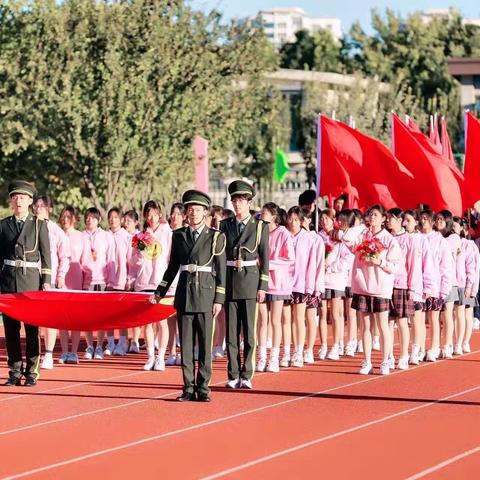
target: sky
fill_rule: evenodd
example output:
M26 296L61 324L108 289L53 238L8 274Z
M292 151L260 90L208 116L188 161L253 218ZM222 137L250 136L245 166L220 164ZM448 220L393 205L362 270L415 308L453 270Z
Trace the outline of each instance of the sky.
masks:
M299 7L304 9L307 15L312 16L340 17L342 24L342 29L345 33L355 21L359 20L364 29L371 34L370 19L370 12L374 7L383 13L388 7L404 16L419 10L435 9L453 7L459 10L465 18L480 18L480 0L467 0L447 1L435 0L431 1L425 0L395 0L385 1L363 0L189 0L192 5L204 11L215 8L222 12L226 19L240 17L255 16L259 10L277 7Z

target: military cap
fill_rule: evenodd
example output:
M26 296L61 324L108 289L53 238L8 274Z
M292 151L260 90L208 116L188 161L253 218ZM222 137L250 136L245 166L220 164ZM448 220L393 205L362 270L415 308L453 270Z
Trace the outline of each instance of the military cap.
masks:
M199 205L203 206L208 209L211 207L211 200L209 196L203 192L196 190L189 190L183 193L182 199L182 203L186 206L190 204Z
M20 194L25 194L33 198L37 192L35 186L31 183L26 181L20 180L15 180L8 185L9 197L17 193Z
M228 187L228 191L231 197L238 195L247 195L253 197L255 196L255 191L254 187L247 182L242 180L236 180L231 182Z

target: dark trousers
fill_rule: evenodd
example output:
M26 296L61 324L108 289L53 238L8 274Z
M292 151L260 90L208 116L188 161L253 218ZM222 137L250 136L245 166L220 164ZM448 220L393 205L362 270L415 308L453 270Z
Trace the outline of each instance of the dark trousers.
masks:
M40 343L38 327L24 323L24 327L26 336L26 365L24 370L23 366L23 362L20 336L21 322L3 314L3 322L5 331L5 335L8 363L10 370L9 375L19 378L23 375L39 378Z
M204 313L185 313L177 312L178 323L181 342L182 360L182 369L184 385L184 392L192 393L195 392L209 394L210 390L209 386L212 373L212 350L214 327L213 315L212 312ZM194 351L197 339L198 337L198 368L196 378L195 377L195 366Z
M257 318L257 306L256 299L247 299L243 300L228 301L225 305L226 319L226 337L228 360L228 376L229 380L234 380L240 378L247 380L251 380L254 374L255 370L256 340L257 336L256 328ZM240 353L240 335L243 331L243 340L244 344L243 357L243 366Z

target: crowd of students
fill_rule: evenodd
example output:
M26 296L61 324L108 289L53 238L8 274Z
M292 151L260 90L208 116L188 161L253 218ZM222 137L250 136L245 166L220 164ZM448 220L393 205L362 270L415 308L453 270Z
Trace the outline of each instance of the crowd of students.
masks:
M286 210L270 201L256 214L269 225L269 283L265 302L259 306L257 371L279 372L281 367L301 367L316 360L339 361L344 356L364 355L359 373L372 374L372 350L381 350L380 373L386 375L394 368L406 369L423 361L433 361L469 352L479 285L480 265L479 241L472 241L469 221L447 211L385 209L380 205L374 205L364 211L347 209L336 203L335 209L316 210L313 202L303 202L300 195L299 204ZM57 224L49 218L53 211L51 200L44 195L35 199L33 206L35 215L47 220L52 254L52 281L56 288L83 290L154 291L161 281L168 264L173 231L186 223L185 209L181 203L174 203L167 217L155 200L144 205L141 220L134 210L122 213L118 208L109 209L107 219L108 229L102 228L100 211L90 207L84 214L85 231L77 230L80 219L77 209L70 206L63 208ZM164 370L167 365L180 365L176 319L172 318L132 330L85 332L86 348L82 355L85 360L139 353L143 346L147 353L146 370ZM80 332L59 331L61 353L57 362L71 364L79 363ZM132 237L140 231L149 232L161 246L159 255L150 258L132 246ZM54 365L53 353L57 336L56 330L44 329L44 354L41 367L50 370ZM223 358L225 352L225 318L222 312L216 319L217 325L213 348L213 359ZM208 223L215 228L222 219L235 215L232 211L217 206L212 208ZM400 347L398 360L394 356L394 331L398 332ZM319 337L319 351L313 351ZM330 319L332 336L327 327ZM169 293L174 294L175 281Z

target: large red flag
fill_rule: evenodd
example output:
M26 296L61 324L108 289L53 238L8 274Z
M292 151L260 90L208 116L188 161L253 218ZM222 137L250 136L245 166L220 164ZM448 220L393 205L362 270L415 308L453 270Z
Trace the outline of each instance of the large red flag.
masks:
M465 112L465 164L464 168L465 186L472 197L472 204L480 200L480 121L469 112Z
M462 215L462 195L463 179L454 168L447 163L431 141L417 127L407 126L396 115L392 113L392 146L395 156L412 172L419 185L416 195L418 203L428 204L434 210L448 209L456 215Z
M412 174L395 158L387 147L380 142L342 123L320 115L319 124L319 164L321 168L321 175L319 179L320 195L337 195L343 192L353 196L357 201L360 207L381 203L387 208L399 207L408 208L412 206L412 194L415 181Z
M451 166L457 167L454 158L450 140L449 138L445 116L441 116L441 140L442 152L443 156Z
M435 115L430 115L430 121L429 138L432 143L437 151L442 154L442 143L439 136L438 122L438 118L436 113Z

